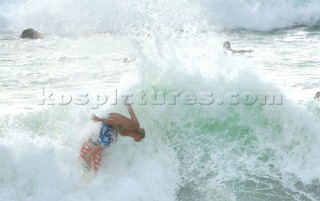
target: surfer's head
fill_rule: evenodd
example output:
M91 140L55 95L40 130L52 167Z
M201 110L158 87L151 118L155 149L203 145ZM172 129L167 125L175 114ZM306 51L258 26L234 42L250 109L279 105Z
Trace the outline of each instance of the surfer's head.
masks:
M223 44L223 48L227 50L231 50L231 45L229 41L225 41Z
M314 99L316 99L320 98L320 91L318 91L315 95Z
M143 138L144 140L145 134L145 130L143 128L139 128L135 130L135 134L136 135L132 136L136 142L140 142Z

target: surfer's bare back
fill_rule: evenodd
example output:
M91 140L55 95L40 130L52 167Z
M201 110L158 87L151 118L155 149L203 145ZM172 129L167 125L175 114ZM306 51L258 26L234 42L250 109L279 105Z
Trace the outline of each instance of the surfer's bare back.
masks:
M136 142L139 142L144 138L145 134L145 130L142 128L140 128L140 125L131 106L129 104L128 106L128 110L131 117L131 119L122 115L118 113L110 113L107 118L101 118L95 115L92 115L92 120L95 122L101 122L107 124L107 126L113 126L111 127L121 134L119 135L132 137Z

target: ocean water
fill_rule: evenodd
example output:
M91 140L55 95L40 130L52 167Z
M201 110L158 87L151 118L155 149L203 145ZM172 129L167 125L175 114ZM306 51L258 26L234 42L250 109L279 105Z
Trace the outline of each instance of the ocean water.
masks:
M0 196L3 201L49 200L170 201L257 201L261 200L284 201L320 201L320 101L314 100L315 93L320 90L320 2L316 0L269 1L257 0L190 0L164 1L141 0L137 1L82 0L78 1L42 0L1 0L0 6ZM122 137L106 151L100 169L92 182L86 186L80 185L81 175L78 160L80 146L87 139L98 134L100 125L89 120L92 114L103 115L110 111L128 114L121 100L128 96L140 123L146 130L146 138L140 143L136 143L130 138ZM21 31L29 26L43 33L44 38L36 40L20 39ZM221 45L226 40L230 41L233 49L253 49L253 54L225 54Z

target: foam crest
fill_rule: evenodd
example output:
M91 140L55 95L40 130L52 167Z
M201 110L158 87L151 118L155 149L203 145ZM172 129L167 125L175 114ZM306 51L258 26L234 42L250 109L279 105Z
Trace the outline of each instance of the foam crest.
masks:
M80 34L103 33L107 32L114 33L139 33L140 29L148 29L155 24L162 26L172 27L174 29L179 29L186 23L193 23L198 11L196 3L192 3L187 0L181 0L173 2L168 0L162 1L148 0L130 1L126 0L121 2L108 0L98 0L90 1L86 0L76 1L64 1L58 0L50 1L31 0L27 1L16 1L3 3L7 7L2 9L2 14L5 19L1 20L5 29L19 32L27 26L37 29L42 33L57 34L64 34L71 35Z
M229 0L226 1L222 0L202 0L203 7L206 11L208 17L213 25L218 28L235 29L246 29L263 31L267 31L275 29L289 27L299 25L314 25L320 22L320 15L318 11L320 8L320 2L316 0L297 0L291 1L287 0L283 1L271 0L267 1L259 0L239 0L235 1Z
M313 200L318 197L308 190L319 179L318 174L320 163L314 161L314 158L319 158L319 136L317 132L320 128L313 115L309 113L305 107L290 99L273 83L254 70L252 66L244 60L240 58L229 57L221 53L200 52L200 57L196 52L198 46L207 50L217 42L210 36L199 41L192 38L177 39L159 36L155 34L149 40L136 42L136 49L140 54L138 64L138 74L142 79L127 90L133 92L138 88L147 91L157 91L159 99L173 92L179 93L176 104L171 104L170 100L161 104L144 104L143 116L158 117L149 119L147 124L152 132L157 132L170 142L176 151L180 160L180 173L183 180L178 195L182 200L194 196L206 200L214 199L218 200L231 199L235 196L246 198L252 196L253 199L267 199L266 195L275 193L273 189L267 186L278 186L280 190L276 194L284 199L291 199L299 200L307 192ZM245 101L235 105L227 101L228 93L244 94L249 93L259 96L277 94L276 102L272 103L257 102L251 104ZM211 104L200 104L199 99L190 102L185 101L187 92L193 97L199 98L202 92L207 92L212 94L216 101L223 100L222 104L215 102ZM287 196L294 193L298 194L296 198ZM299 189L291 183L304 186ZM239 190L230 191L231 187ZM254 189L254 195L249 194Z

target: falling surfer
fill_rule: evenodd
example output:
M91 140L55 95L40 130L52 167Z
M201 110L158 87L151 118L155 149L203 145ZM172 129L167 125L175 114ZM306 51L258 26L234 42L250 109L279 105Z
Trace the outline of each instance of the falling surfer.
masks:
M101 122L102 124L100 131L99 137L97 141L91 139L87 140L81 148L80 152L80 156L84 161L83 165L87 171L91 171L93 169L95 173L98 170L100 163L103 151L109 147L111 143L115 143L117 141L118 135L132 137L136 142L140 142L145 136L145 130L139 126L140 124L131 106L126 99L124 103L127 107L130 115L130 118L118 113L108 113L103 119L93 114L91 119L95 122Z

